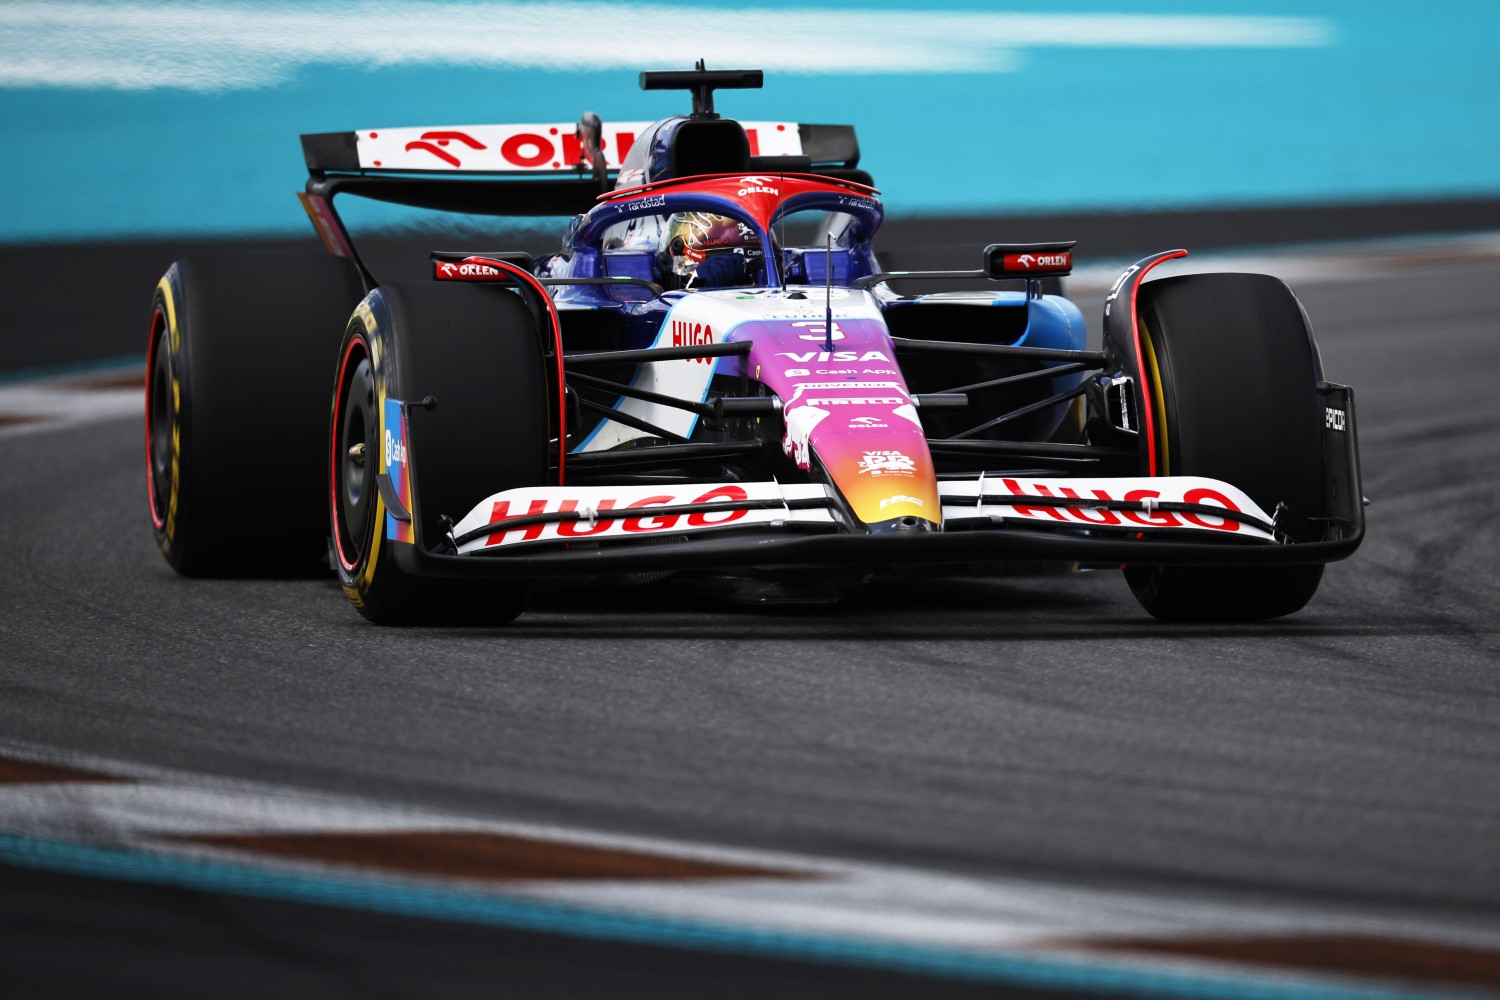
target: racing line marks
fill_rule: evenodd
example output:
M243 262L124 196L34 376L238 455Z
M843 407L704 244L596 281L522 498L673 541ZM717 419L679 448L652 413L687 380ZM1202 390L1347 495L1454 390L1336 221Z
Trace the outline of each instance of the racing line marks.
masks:
M820 876L796 871L650 854L637 851L563 843L542 838L477 831L384 831L380 832L177 835L161 839L287 859L351 865L406 874L476 879L491 882L534 880L629 880L672 881L712 878L753 878L796 879Z
M129 778L62 765L42 762L37 760L0 754L0 786L26 784L63 784L79 782L96 783L131 782Z
M1382 983L1420 984L1425 988L1500 988L1500 930L1482 920L1381 917L1357 911L1182 897L923 870L483 819L61 755L34 747L0 744L0 862L128 879L609 938L807 957L1007 982L1054 981L1149 995L1303 997L1392 996Z

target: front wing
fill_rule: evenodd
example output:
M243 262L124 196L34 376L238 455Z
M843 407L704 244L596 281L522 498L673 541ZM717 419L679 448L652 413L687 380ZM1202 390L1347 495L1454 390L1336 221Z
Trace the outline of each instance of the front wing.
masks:
M992 475L940 480L941 531L919 519L876 533L852 523L833 487L817 484L715 482L660 485L524 488L491 495L454 526L447 538L393 546L400 569L414 575L523 578L738 566L776 567L805 566L889 567L974 564L1002 560L1039 560L1105 564L1255 566L1326 563L1348 557L1363 540L1364 515L1351 389L1329 385L1329 419L1324 434L1325 512L1312 520L1325 528L1320 539L1292 541L1278 528L1279 511L1266 512L1233 484L1198 477L1046 478ZM415 526L421 521L403 508L387 475L377 480L391 515Z

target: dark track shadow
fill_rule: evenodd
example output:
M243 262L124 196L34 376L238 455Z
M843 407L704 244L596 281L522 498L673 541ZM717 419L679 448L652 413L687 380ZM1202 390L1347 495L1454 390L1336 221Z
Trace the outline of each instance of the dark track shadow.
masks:
M664 581L646 586L580 589L542 594L519 620L499 628L463 628L454 635L531 640L607 639L631 642L710 638L723 641L819 643L861 641L872 639L1073 642L1083 640L1137 643L1165 640L1379 638L1454 635L1456 628L1422 613L1349 618L1319 610L1316 601L1302 613L1265 622L1178 624L1155 621L1136 605L1121 580L1054 576L1009 578L944 578L875 584L839 604L797 607L739 605ZM1500 625L1485 631L1500 634Z

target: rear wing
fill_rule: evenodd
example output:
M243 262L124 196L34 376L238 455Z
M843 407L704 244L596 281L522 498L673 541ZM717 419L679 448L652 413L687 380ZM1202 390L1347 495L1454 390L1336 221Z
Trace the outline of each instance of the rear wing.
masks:
M654 121L618 121L605 127L595 114L584 114L581 123L486 124L322 132L302 136L303 159L308 163L308 188L298 196L329 252L355 261L367 289L375 288L375 279L363 264L332 201L341 192L418 208L491 216L572 216L584 213L612 186L634 144L659 124ZM794 121L741 121L750 145L750 169L797 169L868 182L868 176L858 169L860 145L850 124L799 124Z
M514 217L569 216L589 211L600 194L611 189L634 143L655 127L656 122L620 122L604 125L591 113L580 123L546 123L384 128L302 135L301 142L310 177L299 198L330 253L355 260L369 288L375 285L360 261L331 202L337 194L347 193L393 203L446 212ZM742 121L750 145L751 169L810 171L869 182L868 176L857 170L859 147L853 126L767 121Z
M328 197L343 191L419 207L479 214L531 216L578 214L589 209L599 194L610 188L635 142L657 122L621 122L603 126L590 114L598 130L598 149L603 169L596 169L581 126L571 123L548 123L372 129L302 135L301 142L309 174L308 193ZM842 175L858 166L859 149L853 126L759 121L741 123L750 142L751 169L779 166L794 160L798 169Z
M303 152L310 173L388 171L432 173L555 175L587 172L592 166L575 123L541 123L377 129L302 135ZM772 121L743 121L752 156L808 156L814 165L856 167L859 153L852 125L814 125ZM617 171L637 139L656 122L620 122L601 126L600 148L608 170Z

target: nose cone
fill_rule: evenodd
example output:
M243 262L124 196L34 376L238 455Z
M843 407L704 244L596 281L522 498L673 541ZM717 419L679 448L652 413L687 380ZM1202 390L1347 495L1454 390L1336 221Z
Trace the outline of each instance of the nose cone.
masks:
M933 530L941 519L940 499L932 460L920 426L886 406L877 427L846 418L840 412L819 423L811 436L812 448L842 494L855 517L873 532ZM908 403L899 409L912 410Z

